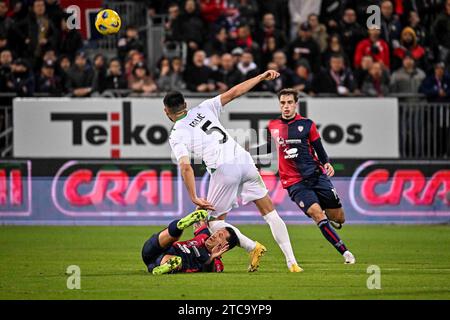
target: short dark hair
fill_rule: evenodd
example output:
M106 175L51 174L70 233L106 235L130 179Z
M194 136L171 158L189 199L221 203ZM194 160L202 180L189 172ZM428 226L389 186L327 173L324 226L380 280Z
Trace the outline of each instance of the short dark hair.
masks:
M344 60L344 56L340 53L336 53L338 52L331 54L330 57L330 62L332 58L336 59L340 59Z
M236 246L236 245L240 245L239 240L236 233L233 228L229 227L225 227L225 228L229 233L230 235L227 240L228 241L229 249L230 250Z
M185 101L184 97L182 93L178 91L169 91L165 96L163 100L164 105L173 113L179 112L185 108Z
M298 101L298 91L292 88L286 88L281 90L280 90L277 95L279 100L282 97L280 96L289 95L293 95L295 103L296 102Z

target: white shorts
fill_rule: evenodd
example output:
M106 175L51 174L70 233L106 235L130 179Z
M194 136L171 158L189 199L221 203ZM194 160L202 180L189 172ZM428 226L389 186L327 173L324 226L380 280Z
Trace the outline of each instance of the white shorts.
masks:
M237 201L239 196L242 200L242 204L244 205L252 201L260 199L267 195L268 191L250 155L248 155L248 159L231 164L226 163L219 166L211 175L208 192L207 200L214 205L216 211L209 211L210 217L218 217L229 212L233 208L239 207Z

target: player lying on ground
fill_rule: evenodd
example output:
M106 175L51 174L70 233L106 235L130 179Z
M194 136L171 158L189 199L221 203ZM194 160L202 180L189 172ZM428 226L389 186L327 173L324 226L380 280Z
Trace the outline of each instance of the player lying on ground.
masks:
M278 78L280 73L270 70L239 84L222 94L204 101L198 106L188 110L184 97L180 92L169 92L164 98L164 110L171 121L175 122L169 138L170 145L178 162L184 182L193 203L205 209L209 209L209 227L212 232L225 227L230 227L234 229L239 239L240 246L250 253L250 263L248 271L252 272L257 270L260 259L267 250L264 246L242 234L238 229L224 221L227 214L233 207L237 207L237 198L241 197L244 205L250 202L254 202L263 217L270 227L273 235L285 256L288 267L291 272L302 272L294 256L286 226L275 209L266 188L250 154L238 144L220 123L219 118L224 106L236 98L246 93L262 81L269 81ZM211 177L207 196L207 200L197 198L194 173L190 163L191 154L204 162Z
M167 228L158 233L151 236L145 243L142 249L142 258L149 271L155 275L179 272L221 272L223 267L220 256L238 244L238 239L233 229L228 227L219 229L211 235L206 226L198 228L194 233L195 237L186 241L178 241L185 229L200 221L204 220L207 216L207 210L196 210L182 219L172 221Z
M282 185L288 192L290 197L308 217L312 218L318 226L324 236L343 256L346 263L355 264L355 259L352 253L348 251L345 245L333 228L331 227L329 219L336 228L340 229L345 220L345 215L337 192L329 178L334 175L334 169L322 144L321 139L314 122L297 114L297 91L293 89L283 89L278 94L281 112L281 117L270 121L268 125L269 132L268 137L269 146L259 147L259 151L265 150L270 153L270 144L273 138L278 150L278 166L279 174Z

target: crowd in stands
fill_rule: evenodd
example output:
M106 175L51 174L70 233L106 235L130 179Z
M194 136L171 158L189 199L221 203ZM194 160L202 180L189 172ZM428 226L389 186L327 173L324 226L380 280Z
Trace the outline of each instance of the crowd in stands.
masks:
M276 92L282 88L293 87L309 95L360 96L384 97L393 94L422 94L432 101L450 101L450 0L220 0L147 0L148 15L166 15L164 44L166 48L182 43L187 49L186 57L168 55L161 57L154 69L149 69L142 39L136 26L125 25L117 45L117 57L108 60L101 52L91 58L87 56L79 30L67 28L66 15L56 0L0 0L0 92L14 92L22 97L38 93L84 97L114 89L128 90L132 93L142 95L173 90L184 90L194 92L223 92L234 85L267 69L277 70L282 75L274 81L261 83L255 90ZM368 27L366 8L371 5L379 5L381 14L380 27Z

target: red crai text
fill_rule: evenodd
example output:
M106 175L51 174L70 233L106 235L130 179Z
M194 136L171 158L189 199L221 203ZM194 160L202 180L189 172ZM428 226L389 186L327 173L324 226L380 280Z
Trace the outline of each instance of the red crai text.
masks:
M136 204L140 197L145 199L146 203L151 205L166 204L172 204L174 200L173 191L173 176L171 171L161 171L159 177L156 170L145 170L140 172L134 177L130 177L125 171L119 170L99 170L95 177L91 170L87 169L79 169L70 174L67 178L64 184L64 196L71 205L76 206L83 206L98 205L103 203L108 200L117 205L126 206ZM83 192L79 190L85 185L89 185L89 192Z
M449 205L448 193L450 192L450 170L441 170L434 173L432 177L427 179L420 170L396 170L391 178L387 169L376 169L368 174L364 179L362 185L362 195L365 201L371 205L398 205L403 197L412 205L420 205L429 206L434 204L435 200L440 199L445 204ZM380 192L376 190L379 185L390 185L389 189L385 192Z
M6 170L0 170L0 206L4 206L9 204L15 206L22 205L23 201L22 175L20 170L14 169L9 172L9 180Z

